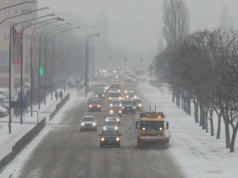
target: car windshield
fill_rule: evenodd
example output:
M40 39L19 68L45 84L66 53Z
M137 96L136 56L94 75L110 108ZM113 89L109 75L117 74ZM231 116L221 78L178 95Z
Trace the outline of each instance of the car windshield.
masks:
M118 100L112 100L111 103L113 105L119 105L120 103L120 101Z
M96 120L92 117L85 117L84 116L83 121L94 121Z
M98 100L90 100L89 103L92 104L100 104L100 101Z
M164 128L164 122L160 121L140 121L140 129L145 128L147 130L159 130L160 128Z
M108 121L103 124L105 125L117 125L117 122L115 121Z
M118 117L118 115L116 114L110 114L106 115L106 117Z
M112 109L116 110L120 110L122 108L119 106L113 106Z
M106 130L102 132L102 136L117 136L118 134L118 132L114 130Z
M121 103L124 105L134 105L134 101L130 100L126 100Z
M120 97L121 94L119 93L109 93L109 97Z

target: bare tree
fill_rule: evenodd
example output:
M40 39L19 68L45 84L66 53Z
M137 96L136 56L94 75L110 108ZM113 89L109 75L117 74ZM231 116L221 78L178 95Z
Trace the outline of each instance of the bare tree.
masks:
M164 0L163 7L163 23L164 21L163 35L167 43L167 45L168 47L177 46L177 44L182 42L189 30L189 12L184 1L182 0L179 1L179 2L176 0Z

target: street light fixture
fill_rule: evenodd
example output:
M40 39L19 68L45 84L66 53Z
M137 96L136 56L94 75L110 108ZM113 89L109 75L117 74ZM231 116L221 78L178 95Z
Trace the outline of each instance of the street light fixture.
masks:
M41 10L46 10L50 8L48 7L45 7L31 11L29 11L29 12L18 15L10 17L5 19L0 22L0 25L5 21L9 19L10 19L20 16L32 13L33 12L35 12Z
M8 9L9 8L21 5L28 3L34 3L38 1L26 1L21 3L20 3L9 6L2 8L0 10Z

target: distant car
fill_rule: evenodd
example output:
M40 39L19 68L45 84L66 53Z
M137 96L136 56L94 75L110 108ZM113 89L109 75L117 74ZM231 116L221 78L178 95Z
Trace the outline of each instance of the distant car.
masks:
M117 105L112 105L114 106L110 107L109 112L111 114L118 114L121 118L122 114L122 110L121 106Z
M81 129L80 129L81 131L88 130L92 130L97 131L97 122L94 116L83 116L82 120L81 121Z
M117 121L111 121L113 120L109 121L105 121L103 125L103 130L118 130L119 129Z
M136 113L136 109L137 105L135 101L133 100L129 100L131 99L122 101L122 113L131 113L135 114Z
M101 111L101 107L102 103L100 99L98 98L90 98L88 101L88 110L91 111Z
M121 93L122 92L116 91L109 91L108 98L109 98L109 102L111 102L113 100L122 100L122 96L123 97Z
M105 145L117 145L115 146L120 147L120 138L121 134L117 131L119 130L103 130L101 134L99 134L100 140L100 147L103 147Z
M134 100L136 103L136 107L137 105L136 109L139 111L143 110L142 109L142 102L140 98L136 97L132 98L130 98L130 100Z
M97 94L96 95L100 98L105 98L106 96L106 89L103 87L98 87L97 92Z
M115 105L117 105L122 106L121 101L122 100L116 100L118 99L114 100L116 99L112 100L111 101L109 106L111 107Z
M105 120L106 122L111 121L116 121L119 126L120 124L120 120L121 120L119 116L116 114L110 114L106 116L105 115Z
M9 114L8 111L9 110L5 108L0 105L0 118L5 117Z

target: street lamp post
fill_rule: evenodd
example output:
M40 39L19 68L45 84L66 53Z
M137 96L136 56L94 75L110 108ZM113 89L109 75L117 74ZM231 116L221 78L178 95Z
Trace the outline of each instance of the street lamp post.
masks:
M91 34L90 36L89 34L86 38L86 57L85 61L86 59L85 64L85 98L86 98L89 91L89 53L88 46L88 42L91 37L94 39L94 36L97 35L95 36L99 37L99 34Z
M25 27L22 29L21 40L21 45L22 43L21 48L21 70L20 68L21 74L20 78L21 82L19 83L21 83L20 88L20 100L22 104L23 100L23 61L24 63L23 54L23 38L25 29L29 28L28 27L42 23L46 22L44 21L36 23L35 23ZM56 14L47 14L49 15L42 16L32 19L25 21L26 22L31 21L37 19L38 19L50 16L54 16ZM22 125L22 113L23 115L22 106L20 109L20 121ZM51 18L50 20L52 20ZM47 19L46 21L48 21ZM32 88L31 89L32 91Z
M12 90L11 86L12 88L11 83L11 71L12 73L11 69L12 65L11 66L12 62L12 58L11 54L12 52L11 48L12 42L12 35L11 37L12 31L13 29L16 25L21 24L28 21L27 19L27 21L23 21L15 24L10 28L10 36L9 51L9 111L10 109L9 116L9 134L11 134L11 94ZM49 8L42 8L32 11L19 15L11 17L12 18L13 18L27 14L40 10L45 10ZM7 18L7 19L3 19L5 20L1 21L0 26L2 22L8 19L10 19L11 18ZM33 20L37 19L36 17L35 19L31 19Z
M33 90L32 92L33 88L33 54L32 50L33 51L32 47L33 45L32 46L33 40L33 38L32 38L34 34L35 30L36 30L47 25L54 23L60 20L63 21L63 19L58 17L59 18L54 18L49 20L57 19L55 21L47 23L37 27L32 31L31 40L31 117L33 114L33 100L32 102L33 94Z
M55 41L58 34L68 31L78 28L82 28L80 26L76 26L78 27L75 27L63 30L58 32L54 34L53 39L53 48L52 63L52 72L51 87L51 101L53 98L53 90L54 76L54 61L55 55L54 57L55 50L54 52L55 48Z
M91 69L92 77L93 82L95 78L95 60L94 56L95 58L94 51L94 35L93 35L92 40L93 40L92 47L92 60L91 64L92 63ZM93 25L91 28L92 30L91 34L92 34L96 33L95 32L95 28L99 27L97 25Z
M39 63L38 70L40 71L41 62L41 37L44 32L49 30L53 31L56 30L60 30L58 29L63 28L71 25L70 23L67 23L59 25L49 28L48 28L44 30L40 33L40 37L38 38L40 38L39 47ZM39 73L38 71L39 76L38 74L38 110L40 110L40 101L41 103L40 99L41 95L40 96L41 85L40 76L40 72Z

